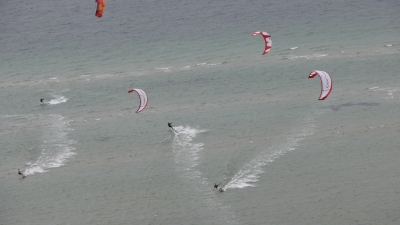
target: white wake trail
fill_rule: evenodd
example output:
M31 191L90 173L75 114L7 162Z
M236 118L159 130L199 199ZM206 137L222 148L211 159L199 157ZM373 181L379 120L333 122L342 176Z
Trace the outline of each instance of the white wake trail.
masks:
M225 190L238 188L253 187L259 179L260 174L265 173L265 166L272 162L276 159L288 152L296 149L296 147L300 141L304 140L306 137L312 135L315 129L314 120L308 119L306 125L301 128L294 128L294 134L288 137L286 142L283 144L275 146L272 146L258 155L249 162L244 165L232 178L223 188Z
M42 134L43 142L41 146L42 150L40 155L37 160L33 163L28 163L28 167L24 171L24 175L32 175L36 173L40 173L47 172L48 169L51 168L63 166L69 158L76 154L75 152L76 148L72 146L77 142L72 140L67 137L68 133L74 129L69 127L69 121L64 121L65 118L60 115L48 115L46 116L40 115L40 119L43 123L45 129Z
M206 178L202 177L202 173L195 167L199 164L200 158L200 154L203 149L203 143L192 143L197 134L204 132L206 130L200 130L188 127L178 126L180 127L174 127L175 131L175 135L173 143L174 160L175 160L177 170L179 171L181 177L186 181L192 185L192 188L202 195L202 200L207 207L208 212L218 215L218 224L238 224L234 221L235 217L232 213L228 212L229 207L215 201L215 193Z

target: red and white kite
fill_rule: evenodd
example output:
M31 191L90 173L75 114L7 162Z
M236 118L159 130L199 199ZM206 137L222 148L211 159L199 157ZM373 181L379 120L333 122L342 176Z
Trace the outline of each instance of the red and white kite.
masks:
M137 113L138 113L145 109L147 105L148 101L148 97L146 93L141 89L132 89L128 91L128 93L135 92L138 94L140 101L139 107L136 112Z
M327 72L323 71L314 70L309 74L308 78L313 78L317 75L319 75L321 82L321 93L319 99L319 100L323 100L327 98L329 95L332 89L332 81L331 77Z
M263 55L267 54L270 50L272 46L272 42L271 37L267 32L259 31L257 31L253 33L252 36L256 36L257 34L261 34L263 36L265 43L265 49L262 55Z

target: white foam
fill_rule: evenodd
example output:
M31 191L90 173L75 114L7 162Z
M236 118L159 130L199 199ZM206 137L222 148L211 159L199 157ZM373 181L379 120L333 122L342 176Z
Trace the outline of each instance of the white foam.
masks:
M205 130L201 130L189 127L190 126L184 127L180 126L173 128L177 131L174 131L175 135L173 143L174 160L175 160L177 170L179 171L180 176L192 186L192 189L197 191L203 196L202 200L208 207L209 212L218 216L215 218L215 222L219 224L221 223L236 224L235 217L232 213L228 211L229 207L218 202L214 199L215 192L209 189L213 187L209 183L206 178L202 177L202 173L195 168L199 164L200 158L200 154L203 149L203 143L193 143L194 138L200 133L205 132Z
M288 137L286 143L277 146L273 146L266 150L262 152L257 156L243 166L232 178L224 187L223 190L230 189L252 187L254 187L256 183L259 179L260 174L264 173L265 168L264 167L287 152L295 150L301 140L303 140L308 136L313 134L314 130L314 125L311 120L308 120L309 124L298 132L293 132L294 134L290 137Z
M292 59L290 60L297 59L316 59L327 56L329 54L314 54L310 55L296 56L291 55L293 56L288 56L288 59Z
M59 115L49 115L47 116L41 116L44 124L48 125L47 126L42 135L43 139L43 142L41 146L42 150L37 160L33 164L29 162L27 163L28 167L24 171L25 175L32 175L36 173L43 173L48 171L48 169L58 167L65 165L67 159L71 157L76 154L75 152L76 148L72 146L77 142L72 140L67 137L68 133L74 129L69 127L69 121L64 121L65 118Z
M169 67L159 67L161 68L156 68L156 70L160 70L166 72L168 72L172 69Z
M154 69L159 70L160 70L166 73L169 73L177 71L183 71L192 70L192 69L208 67L221 65L223 63L209 63L203 62L201 63L197 63L193 65L189 65L178 67L159 67Z
M48 80L47 81L52 83L53 82L59 82L58 77L54 77L52 78L48 78Z
M105 78L109 78L115 76L112 74L105 74L101 75L97 75L96 78L104 79Z
M21 117L22 116L18 114L15 114L11 115L1 115L0 117L9 118L17 117ZM34 115L32 114L31 114L29 115Z
M375 87L369 88L369 89L376 92L384 93L386 95L382 98L387 100L389 99L393 99L394 98L394 94L400 90L400 88L398 87L391 87L381 88L378 86L379 87Z
M198 63L195 65L200 66L214 66L222 64L220 63Z
M214 66L221 65L221 63L211 63L207 64L207 66Z
M298 47L291 47L293 48L289 48L292 50L298 49Z
M173 127L176 131L176 136L175 134L173 145L175 158L175 162L180 165L184 167L183 169L185 172L188 168L192 168L197 165L197 161L199 157L198 154L202 149L203 143L191 143L198 133L204 132L204 130L198 130L193 128L180 126L178 127ZM185 178L190 178L189 176Z
M181 70L190 70L191 68L191 66L184 66L184 68L183 66Z
M54 97L53 95L54 99L51 99L49 102L45 102L51 105L54 105L66 102L69 100L66 97L62 96L54 95Z

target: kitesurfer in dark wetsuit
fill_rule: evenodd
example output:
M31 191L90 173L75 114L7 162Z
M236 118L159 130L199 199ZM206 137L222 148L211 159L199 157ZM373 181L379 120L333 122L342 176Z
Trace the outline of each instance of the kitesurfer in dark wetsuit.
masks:
M18 174L22 176L22 178L25 178L25 176L19 168L18 169Z
M169 126L172 130L176 130L172 127L172 122L168 122L168 128Z
M216 184L215 182L214 188L218 189L218 187L221 183L220 184Z
M42 101L45 99L41 98L40 101L41 103L45 103Z

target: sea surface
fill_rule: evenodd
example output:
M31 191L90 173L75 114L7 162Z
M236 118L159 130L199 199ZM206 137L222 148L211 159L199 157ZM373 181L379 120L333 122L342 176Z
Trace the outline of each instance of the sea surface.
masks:
M310 225L333 224L366 225L399 225L400 219L400 0L298 0L294 1L248 0L191 1L175 0L108 1L102 18L95 17L96 2L73 0L35 1L4 1L0 4L0 225L95 225L99 224L172 225ZM329 73L333 81L333 90L326 100L318 101L321 88L320 78L308 79L308 74L314 70L322 70ZM137 114L139 99L136 93L127 93L132 88L142 88L148 95L149 101L146 109ZM261 36L251 36L254 31L266 31L272 36L272 50L263 56L264 42ZM17 175L17 168L23 169L26 178ZM218 192L213 185L218 183L224 192ZM175 131L168 128L167 122L172 122Z

